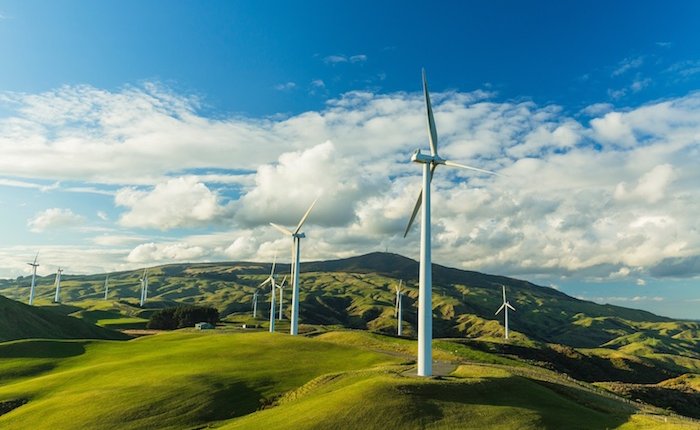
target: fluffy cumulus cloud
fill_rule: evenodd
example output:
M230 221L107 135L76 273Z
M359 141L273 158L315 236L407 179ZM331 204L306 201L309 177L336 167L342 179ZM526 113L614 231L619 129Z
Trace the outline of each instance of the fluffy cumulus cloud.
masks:
M408 162L414 148L427 148L423 102L419 93L350 92L328 102L323 109L279 119L207 118L198 113L198 101L151 85L109 92L89 87L68 87L39 95L13 94L3 96L15 113L0 119L0 169L20 182L26 179L52 181L78 179L97 185L120 184L113 202L124 210L117 222L123 227L167 230L200 226L217 231L196 236L146 240L126 253L128 262L217 259L270 259L276 252L288 254L290 242L268 226L269 221L293 227L311 202L319 200L305 227L304 258L332 258L383 249L418 257L418 228L401 238L420 187L420 166ZM433 181L433 247L436 262L465 268L528 277L630 278L700 276L699 192L700 93L623 110L600 104L585 110L587 121L566 114L560 107L524 101L497 102L488 91L433 93L441 156L501 173L496 177L440 166ZM114 232L94 243L132 245L126 238L138 235ZM620 64L621 74L635 65ZM24 157L29 147L37 157Z
M121 225L129 227L154 228L164 230L180 227L187 227L215 223L226 213L226 208L220 204L220 197L205 185L193 177L178 177L159 184L149 191L144 191L133 188L124 188L118 191L115 197L115 205L128 208L127 212L122 215L119 221Z
M133 263L147 263L177 261L188 261L199 260L207 254L206 250L198 246L194 246L184 243L177 243L157 244L152 242L136 246L128 255L126 261Z
M30 231L37 233L43 232L47 230L65 228L78 226L84 221L84 217L74 213L71 209L51 208L39 213L38 213L27 222Z

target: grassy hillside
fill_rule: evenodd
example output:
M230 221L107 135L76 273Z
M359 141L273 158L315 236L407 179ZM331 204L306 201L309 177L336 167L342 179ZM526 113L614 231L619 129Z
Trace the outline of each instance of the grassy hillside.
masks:
M700 322L676 321L643 311L579 300L555 290L519 280L433 265L434 287L433 307L435 337L460 339L458 347L502 358L510 356L529 363L534 363L589 382L618 382L630 384L656 384L689 373L700 373ZM267 277L271 264L238 262L232 263L177 264L149 268L150 298L143 310L138 306L140 270L110 274L110 292L108 300L103 299L104 275L76 276L63 274L63 305L52 304L53 276L39 278L37 303L42 307L106 327L121 328L141 328L156 309L181 303L215 306L228 321L266 326L269 306L269 290L263 290L259 297L259 313L257 321L250 317L252 296L258 284ZM408 339L416 335L418 262L393 254L375 253L347 259L302 264L300 316L303 333L311 333L328 327L361 329L386 334L395 334L394 287L402 278L406 285L403 332ZM511 339L504 343L502 321L493 313L501 304L501 285L506 285L510 302L517 310L510 315ZM0 293L11 295L25 294L29 284L29 278L0 281ZM290 289L285 290L285 316L289 318ZM289 272L289 265L278 264L278 274ZM283 330L289 326L283 322L279 328Z
M374 429L399 428L492 428L559 429L563 428L674 429L692 428L689 421L650 414L635 405L585 389L531 366L455 364L451 376L427 379L410 376L416 373L402 352L411 342L361 333L332 333L316 338L291 337L286 335L218 330L211 332L180 331L122 342L106 341L17 341L0 343L0 375L4 376L0 389L0 426L4 429L50 429L75 428L126 429L187 429L211 426L219 428L316 429L351 428ZM443 356L459 362L459 353L444 345ZM369 342L371 347L348 345Z
M26 305L0 296L0 342L10 340L32 338L59 339L128 339L126 335L91 324L81 319L66 316L40 308Z

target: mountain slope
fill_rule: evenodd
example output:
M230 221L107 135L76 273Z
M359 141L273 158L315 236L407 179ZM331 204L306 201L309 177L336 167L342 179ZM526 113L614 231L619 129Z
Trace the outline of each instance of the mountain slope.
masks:
M88 323L80 319L62 315L47 310L17 302L0 295L0 342L10 340L32 338L55 339L128 339L129 336Z

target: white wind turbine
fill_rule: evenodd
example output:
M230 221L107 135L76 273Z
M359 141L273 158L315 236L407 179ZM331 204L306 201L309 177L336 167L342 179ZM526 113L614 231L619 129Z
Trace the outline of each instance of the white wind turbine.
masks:
M107 300L108 298L109 287L108 282L108 276L107 274L105 279L104 286L104 300Z
M270 224L284 234L293 237L291 278L292 280L292 306L290 332L291 335L298 335L299 305L299 277L300 255L300 240L306 236L300 230L309 215L317 200L317 198L310 206L302 218L294 231L289 230L283 227L273 223Z
M38 251L33 262L31 263L26 263L31 266L32 266L32 277L30 291L29 305L33 305L34 298L35 292L35 284L36 270L39 265L37 262L39 252Z
M396 292L395 309L395 315L397 318L397 335L402 336L402 290L401 288L402 284L402 279L399 283L395 288Z
M148 296L148 277L147 270L145 267L144 271L143 276L139 279L141 283L141 290L140 307L143 307L145 303Z
M432 376L432 273L431 250L431 229L430 212L431 206L430 185L434 172L438 165L451 166L489 174L497 174L493 172L460 164L441 158L437 153L438 138L430 100L425 70L422 72L424 95L427 114L428 135L430 147L430 155L424 154L418 148L412 156L411 161L423 164L423 173L422 188L404 234L406 236L420 208L421 210L420 262L419 275L418 326L418 358L417 372L419 376Z
M507 339L509 338L508 312L508 308L515 312L515 310L509 303L506 298L506 293L504 284L502 285L503 293L503 303L500 308L496 311L495 315L499 314L502 310L504 311L505 327L505 333L504 338Z
M270 317L269 329L270 333L274 333L275 323L275 308L276 286L274 276L274 272L276 261L276 255L273 261L270 274L268 278L259 285L258 288L262 287L268 283L270 283L270 312L269 319Z
M60 291L61 275L63 271L64 270L59 267L56 274L55 281L55 293L54 302L56 303L60 303Z
M286 274L282 282L278 287L279 291L279 312L278 319L281 320L283 319L283 291L286 280Z
M257 288L254 292L253 297L253 301L252 305L253 311L253 318L257 318L257 304L258 292Z

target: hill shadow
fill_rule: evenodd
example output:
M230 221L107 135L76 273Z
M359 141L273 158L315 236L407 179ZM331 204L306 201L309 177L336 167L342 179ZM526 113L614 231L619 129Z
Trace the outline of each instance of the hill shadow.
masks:
M0 357L5 358L64 358L81 355L85 353L85 346L89 341L74 342L43 340L31 340L18 342L0 343Z

